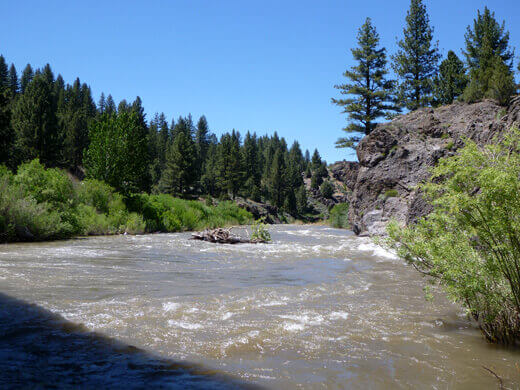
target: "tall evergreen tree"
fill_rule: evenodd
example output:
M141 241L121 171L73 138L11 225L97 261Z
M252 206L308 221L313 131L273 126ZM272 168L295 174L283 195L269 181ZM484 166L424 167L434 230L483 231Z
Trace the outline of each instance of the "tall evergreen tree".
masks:
M317 171L320 167L322 164L321 156L320 155L317 149L317 147L314 151L311 162L311 168L313 171Z
M205 161L207 156L207 152L209 145L209 129L207 121L204 115L199 118L199 120L197 124L197 128L195 138L196 145L198 158L197 162L199 175L202 175L203 167Z
M109 94L106 100L105 111L108 115L112 115L116 113L117 112L117 108L116 107L115 102L111 94Z
M58 125L56 114L56 104L55 97L53 93L53 85L49 82L49 78L42 74L38 74L28 86L25 92L17 101L14 107L12 123L17 136L16 143L17 151L22 161L30 160L38 157L45 165L55 166L59 164L59 157L62 149L62 145Z
M213 142L210 141L210 144L208 149L206 162L204 166L204 172L201 179L201 184L205 192L213 196L218 196L220 191L219 184L220 180L219 179L219 160L218 143L217 141Z
M9 87L9 76L8 67L5 59L2 54L1 56L0 54L0 90L2 90Z
M166 166L161 183L161 188L169 193L184 196L189 192L191 186L195 181L196 161L196 149L193 140L184 132L179 132L175 137L170 147L166 156Z
M507 66L512 77L512 69L514 53L509 46L509 32L505 30L505 22L499 24L495 18L495 15L486 7L483 13L478 12L472 28L468 26L465 36L466 44L466 49L464 53L470 74L470 82L464 93L464 99L469 102L474 102L486 97L493 97L494 94L492 90L497 88L491 85L491 81L496 66L500 67L503 71L502 63ZM510 84L509 88L514 88Z
M268 189L269 197L271 201L275 206L279 207L283 206L284 199L285 177L284 173L285 169L285 164L284 155L281 149L277 149L274 155L270 168L270 174L268 178Z
M351 122L344 130L349 134L354 133L370 134L376 125L375 121L379 118L386 116L390 112L398 110L393 101L394 82L386 79L387 72L386 48L378 48L380 38L369 17L359 30L357 38L359 47L351 50L357 64L343 74L352 82L347 84L335 85L335 88L339 89L342 94L350 97L342 99L332 99L333 103L343 108L342 112L347 114ZM336 143L337 147L353 147L361 138L357 135L346 138L340 138Z
M243 152L244 169L245 181L244 185L247 195L255 200L259 200L260 196L261 176L261 169L259 159L259 153L256 134L251 135L248 131L244 139Z
M451 104L456 99L463 93L468 81L463 63L454 52L450 50L448 53L447 58L440 64L439 73L435 78L434 82L435 86L434 101L435 105Z
M8 74L9 80L9 87L13 96L15 96L19 91L19 84L17 72L15 67L12 63L9 69L9 76Z
M166 156L166 160L165 167L161 181L160 187L167 192L184 196L188 194L192 186L196 182L197 162L197 155L196 146L193 137L193 125L190 116L184 118L180 117L173 131L174 135L172 144L169 147Z
M16 163L13 158L13 151L12 149L14 136L11 124L11 115L10 92L7 88L0 88L0 164L6 164L12 166L13 168Z
M224 134L221 139L219 169L220 183L220 187L234 198L238 193L241 187L243 178L243 167L242 156L240 152L240 134L234 130L233 130L231 134Z
M427 106L432 102L433 78L437 71L437 67L440 56L438 49L437 44L432 43L433 37L433 29L429 24L429 17L426 10L426 7L421 0L411 0L411 4L406 19L406 26L403 30L404 38L398 42L399 49L397 53L392 57L394 70L401 80L399 87L399 100L403 106L410 110L415 110L421 107Z
M105 112L106 108L106 101L104 93L102 92L99 99L97 107L98 113L101 115Z
M30 64L27 64L27 65L23 71L20 80L20 93L24 93L28 85L32 80L34 76L34 73L32 68Z

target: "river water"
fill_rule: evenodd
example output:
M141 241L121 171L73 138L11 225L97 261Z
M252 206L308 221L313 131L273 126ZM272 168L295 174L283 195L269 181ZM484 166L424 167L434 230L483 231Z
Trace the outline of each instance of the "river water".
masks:
M366 238L359 238L346 231L320 226L277 225L270 228L274 243L263 245L219 245L189 240L189 234L96 237L57 242L0 245L0 292L11 298L34 304L90 331L138 348L159 357L182 361L253 384L268 388L350 388L367 389L418 388L461 389L498 388L498 380L486 367L502 378L505 388L518 388L520 383L520 352L487 344L459 306L450 303L440 291L434 291L434 302L424 300L425 280L414 270ZM29 348L27 340L4 336L4 352L23 354ZM39 364L41 372L61 382L60 373ZM72 357L80 366L89 353L75 353ZM111 366L105 366L101 375L110 376ZM9 328L9 321L4 319L1 326ZM77 343L67 344L67 349L74 349Z

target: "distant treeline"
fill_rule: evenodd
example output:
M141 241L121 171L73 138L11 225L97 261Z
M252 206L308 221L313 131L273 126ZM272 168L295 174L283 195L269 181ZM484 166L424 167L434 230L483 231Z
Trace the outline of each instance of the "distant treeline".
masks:
M218 138L210 130L204 115L195 123L190 115L168 122L164 113L156 114L151 121L147 120L140 97L130 103L123 99L117 106L111 95L102 94L97 105L93 99L90 87L76 78L72 85L66 84L61 75L55 76L50 65L35 70L28 64L19 76L13 63L9 67L4 57L0 55L0 163L14 170L22 163L37 159L47 167L65 168L80 175L85 172L87 178L102 180L124 195L143 192L165 193L186 198L203 195L224 198L242 196L271 203L294 215L304 213L307 207L307 198L303 180L304 172L309 177L314 176L313 186L319 186L327 174L325 163L315 149L312 159L308 150L304 155L297 141L289 147L284 139L275 134L271 136L258 136L249 132L243 137L235 130Z

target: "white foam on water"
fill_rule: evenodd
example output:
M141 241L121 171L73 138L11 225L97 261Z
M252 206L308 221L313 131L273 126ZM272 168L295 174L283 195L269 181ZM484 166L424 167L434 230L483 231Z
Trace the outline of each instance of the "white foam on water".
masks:
M300 331L304 329L306 325L302 324L287 322L286 322L283 324L283 328L287 331L291 332Z
M234 313L228 312L226 312L221 318L223 319L221 320L226 320L230 318L234 315Z
M177 310L180 306L180 304L175 302L166 302L162 304L162 306L164 311L168 312Z
M184 321L168 320L168 325L176 327L179 327L184 329L191 330L201 329L203 325L196 323L192 323Z
M329 318L330 320L347 319L349 315L349 313L340 311L342 312L332 312L329 314Z
M385 249L378 245L372 242L363 242L363 243L358 244L357 249L361 251L372 252L373 255L379 257L396 260L398 259L398 256L393 252L389 250Z

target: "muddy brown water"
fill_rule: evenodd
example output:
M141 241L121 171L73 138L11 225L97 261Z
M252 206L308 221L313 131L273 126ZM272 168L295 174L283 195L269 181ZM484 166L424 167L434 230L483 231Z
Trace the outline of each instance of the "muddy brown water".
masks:
M440 291L434 291L434 302L424 300L425 280L411 268L366 238L360 238L347 231L320 226L279 225L270 228L274 243L266 245L220 245L188 240L190 234L96 237L49 243L0 245L0 292L10 297L35 304L87 329L175 361L187 361L250 383L273 389L311 388L398 389L420 388L457 389L498 388L498 380L484 366L501 377L506 388L520 388L520 352L487 344L460 306L450 303ZM78 353L79 364L85 355ZM59 383L59 373L52 373ZM109 366L104 375L111 375Z

